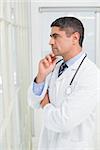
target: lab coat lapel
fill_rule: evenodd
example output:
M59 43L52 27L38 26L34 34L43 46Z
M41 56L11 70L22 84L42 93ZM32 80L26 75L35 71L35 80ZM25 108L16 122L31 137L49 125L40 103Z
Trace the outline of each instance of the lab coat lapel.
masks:
M72 66L68 68L56 79L59 81L65 78L66 77L67 78L77 70L77 66L75 67L76 66Z
M65 75L67 79L70 75L75 73L78 67L85 55L85 52L73 65L69 67L59 76L57 80L58 80L58 81L63 79L64 77L65 79Z

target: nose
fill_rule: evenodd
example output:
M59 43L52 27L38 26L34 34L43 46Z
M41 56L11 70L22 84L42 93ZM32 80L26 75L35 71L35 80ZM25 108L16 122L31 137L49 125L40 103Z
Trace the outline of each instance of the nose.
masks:
M52 37L49 42L49 45L53 45L55 42L53 37Z

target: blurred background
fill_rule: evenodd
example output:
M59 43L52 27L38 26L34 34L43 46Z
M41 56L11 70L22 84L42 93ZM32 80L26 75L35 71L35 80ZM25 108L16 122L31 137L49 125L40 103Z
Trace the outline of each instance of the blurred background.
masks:
M33 110L28 106L27 101L27 93L29 85L35 76L37 72L37 66L40 59L50 52L50 48L48 44L49 40L50 30L50 24L57 18L63 16L74 16L78 18L83 22L85 29L85 37L83 47L86 51L88 53L88 57L100 68L100 4L99 0L84 0L84 2L77 0L70 0L70 3L66 0L58 0L54 1L44 0L0 0L0 150L37 150L38 141L41 127L42 123L42 110ZM100 150L100 106L98 106L97 123L97 138L93 140L95 145L95 150Z

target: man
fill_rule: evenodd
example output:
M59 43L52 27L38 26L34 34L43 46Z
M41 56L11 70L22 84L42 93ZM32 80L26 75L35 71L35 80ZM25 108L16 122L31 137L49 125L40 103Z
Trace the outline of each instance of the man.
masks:
M100 72L94 63L89 60L86 53L82 49L82 45L84 37L84 29L83 25L79 19L72 17L62 17L55 20L51 25L51 35L50 43L52 50L52 52L39 62L38 73L36 77L32 83L29 89L28 96L28 101L30 106L34 108L38 107L43 109L44 117L44 122L40 138L39 146L38 150L91 150L94 148L89 144L93 142L93 138L95 134L96 124L96 119L97 103L100 98L99 92L100 90ZM64 58L58 61L56 56L61 56Z

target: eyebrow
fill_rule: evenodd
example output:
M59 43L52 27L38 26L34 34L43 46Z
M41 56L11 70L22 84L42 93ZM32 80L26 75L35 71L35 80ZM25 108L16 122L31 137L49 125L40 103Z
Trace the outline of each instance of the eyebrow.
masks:
M60 36L60 34L54 33L55 34L51 34L50 37L59 36Z

